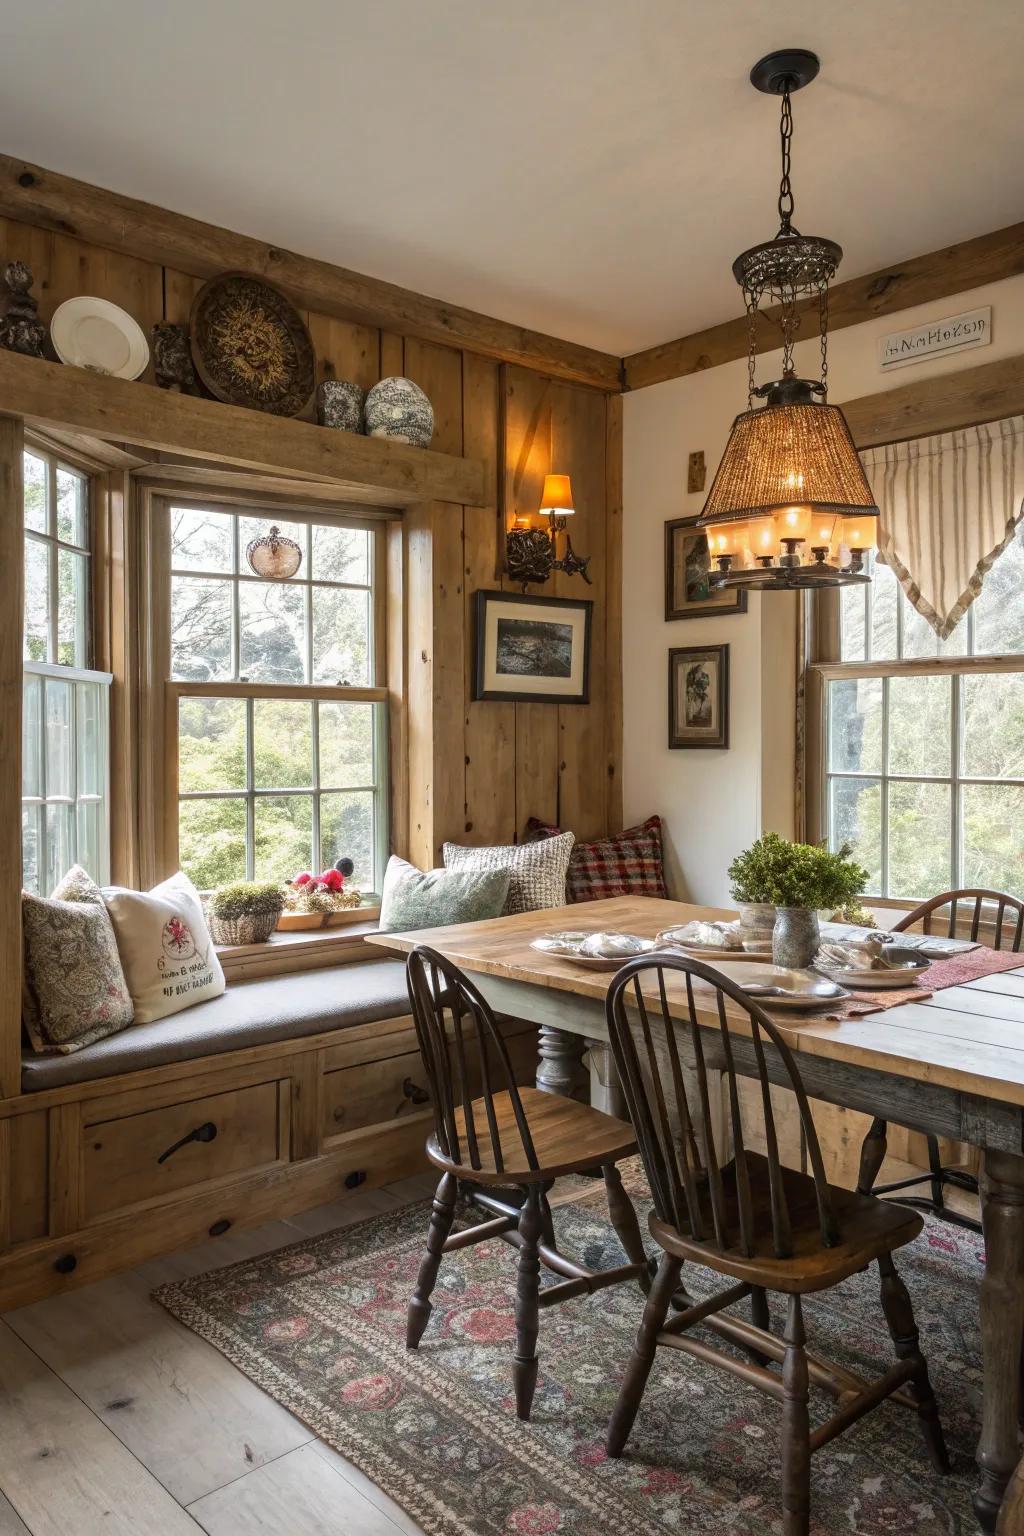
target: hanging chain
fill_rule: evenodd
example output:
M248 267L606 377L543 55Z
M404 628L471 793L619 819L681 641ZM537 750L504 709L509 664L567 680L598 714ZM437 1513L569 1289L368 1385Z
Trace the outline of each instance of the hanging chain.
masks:
M780 219L780 232L789 232L794 208L794 200L791 185L790 173L791 169L791 147L793 132L793 120L790 89L788 83L783 91L780 128L782 173L777 207Z
M819 326L820 334L822 399L827 401L828 385L828 355L827 351L829 318L829 290L827 280L821 284L819 291Z
M756 380L757 318L758 312L759 292L751 289L744 289L748 326L748 410L753 408Z

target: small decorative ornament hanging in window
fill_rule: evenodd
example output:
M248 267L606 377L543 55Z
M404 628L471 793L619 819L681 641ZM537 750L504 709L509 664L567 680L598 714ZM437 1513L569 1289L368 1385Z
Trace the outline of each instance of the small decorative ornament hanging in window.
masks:
M276 525L272 525L267 535L253 539L246 548L246 559L252 571L261 578L279 580L287 579L295 575L301 565L302 551L298 543L282 535Z

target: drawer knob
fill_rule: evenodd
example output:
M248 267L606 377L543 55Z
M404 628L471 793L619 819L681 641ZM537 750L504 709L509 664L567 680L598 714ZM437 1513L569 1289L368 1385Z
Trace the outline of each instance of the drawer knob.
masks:
M345 1188L350 1190L357 1188L366 1181L367 1176L364 1171L354 1171L345 1176L344 1183Z
M53 1266L55 1271L59 1274L64 1275L68 1275L74 1272L77 1267L77 1259L75 1255L70 1253L62 1255L56 1259Z
M402 1085L403 1096L412 1103L418 1105L429 1102L430 1096L428 1091L414 1083L412 1077L406 1077Z
M169 1159L172 1155L191 1142L209 1143L217 1137L217 1126L212 1122L206 1122L192 1130L164 1151L157 1159L157 1164L162 1164Z

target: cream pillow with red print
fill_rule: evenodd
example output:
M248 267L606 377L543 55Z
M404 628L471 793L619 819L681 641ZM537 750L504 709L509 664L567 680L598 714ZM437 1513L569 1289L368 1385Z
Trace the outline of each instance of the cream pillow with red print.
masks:
M104 888L103 897L114 928L120 960L133 1004L136 1023L153 1022L223 993L226 983L205 919L200 896L186 876L180 872L144 894L127 888Z

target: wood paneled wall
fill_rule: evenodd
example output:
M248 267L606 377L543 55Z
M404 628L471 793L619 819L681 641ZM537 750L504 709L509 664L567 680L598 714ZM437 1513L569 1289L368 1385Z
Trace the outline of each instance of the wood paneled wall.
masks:
M486 460L492 505L462 508L445 503L419 507L404 515L402 536L389 558L389 588L402 611L389 622L389 671L406 713L392 734L392 780L400 789L393 844L422 866L438 863L442 841L511 842L531 814L556 822L587 838L621 826L620 750L621 746L621 399L468 352L308 312L304 315L317 353L318 378L343 377L368 387L384 376L404 373L426 389L435 410L435 448ZM593 586L559 575L539 592L594 599L590 705L580 706L472 702L475 591L501 586L498 476L503 473L509 514L537 509L543 475L551 468L572 475L577 511L570 529L576 551L590 555ZM186 321L201 278L4 218L0 222L0 260L26 260L44 319L67 297L92 293L125 307L148 334L157 320ZM506 408L506 464L497 464L501 398Z

